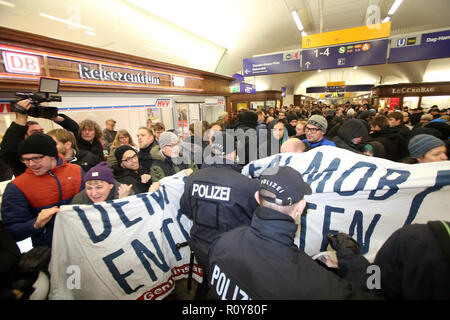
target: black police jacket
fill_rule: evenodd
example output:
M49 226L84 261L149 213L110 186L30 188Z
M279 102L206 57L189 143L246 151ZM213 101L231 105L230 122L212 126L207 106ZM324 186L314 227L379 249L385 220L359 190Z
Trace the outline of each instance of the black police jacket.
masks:
M352 283L347 281L321 266L294 245L294 238L297 230L297 226L291 217L277 211L263 207L258 207L255 212L250 226L243 226L221 235L211 246L209 255L208 283L210 287L209 298L216 299L243 300L249 299L286 300L309 299L360 299L375 298L376 296L363 290L365 283L355 283L353 280L360 278L353 275ZM339 265L339 271L347 274L358 273L362 275L369 264L362 256L348 253L340 256L338 251Z
M228 164L213 164L208 167L195 172L190 175L186 182L184 192L180 200L181 211L194 222L190 232L189 246L194 250L197 260L202 267L207 267L207 255L210 245L218 235L242 225L246 225L250 224L252 215L257 205L254 195L257 187L257 182L243 175L239 171L233 170L239 167Z

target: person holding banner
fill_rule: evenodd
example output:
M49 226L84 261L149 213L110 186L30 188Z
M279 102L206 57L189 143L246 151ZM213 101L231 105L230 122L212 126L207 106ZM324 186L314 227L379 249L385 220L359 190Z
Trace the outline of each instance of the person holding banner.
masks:
M428 134L418 134L409 140L408 147L409 152L411 157L417 161L417 163L423 163L444 161L448 160L447 155L447 150L445 142L440 139Z
M152 182L158 182L164 177L173 175L184 169L191 169L194 171L198 170L196 164L191 161L187 151L182 158L180 155L180 138L175 134L167 131L162 133L159 138L159 147L160 149L153 159L153 162L150 169L150 173L152 177Z
M360 246L349 235L342 233L327 236L329 243L336 251L338 262L338 275L324 268L295 246L294 239L297 229L297 223L306 206L304 195L311 194L312 190L308 184L304 182L300 173L291 167L272 167L264 170L260 177L259 190L255 192L254 196L259 205L255 211L250 226L239 227L223 234L211 245L208 271L209 297L213 299L248 300L273 300L282 299L286 300L309 299L363 299L378 298L378 293L368 291L366 284L366 271L369 263L361 254Z
M78 165L68 163L62 155L58 153L56 143L50 136L42 133L35 133L20 143L18 150L18 155L27 168L25 172L8 184L3 195L1 207L2 217L8 231L12 234L16 241L21 241L31 236L33 247L40 246L51 247L55 214L59 212L59 206L70 204L74 196L84 188L82 168Z
M92 204L102 202L108 200L113 200L126 197L133 194L132 185L121 184L114 180L113 170L105 160L89 170L85 176L85 188L74 197L71 204Z
M134 148L128 145L122 145L115 150L115 154L117 158L118 163L118 167L115 171L115 177L118 182L128 185L132 185L132 188L135 194L143 193L148 192L149 188L151 185L151 175L143 169L140 165L137 152Z
M190 175L185 184L184 192L180 200L180 209L193 223L190 233L189 246L194 253L198 263L203 269L203 284L198 287L196 299L205 299L207 289L206 276L209 258L208 253L210 245L216 237L225 232L242 225L249 225L254 210L257 204L251 195L255 192L257 185L256 180L252 180L241 174L241 166L236 163L237 146L235 137L225 132L218 132L213 138L213 143L209 147L213 156L206 158L202 169Z

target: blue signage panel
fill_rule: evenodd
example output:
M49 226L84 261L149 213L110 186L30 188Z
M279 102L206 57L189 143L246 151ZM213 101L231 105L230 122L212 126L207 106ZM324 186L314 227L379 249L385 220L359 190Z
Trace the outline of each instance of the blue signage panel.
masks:
M340 45L303 50L302 53L302 71L348 67L357 66L380 64L386 63L386 59L388 43L388 39L382 39L380 40L350 43Z
M274 74L294 72L300 72L300 57L299 52L292 52L290 53L284 53L270 55L251 58L247 58L243 60L243 72L245 77L249 76L253 76Z
M391 46L389 58L389 63L404 62L408 61L423 60L442 58L450 57L450 30L438 32L429 33L412 36L395 38L391 40Z
M254 94L256 93L256 89L255 89L254 85L243 82L241 83L240 84L240 92L243 93L249 93Z

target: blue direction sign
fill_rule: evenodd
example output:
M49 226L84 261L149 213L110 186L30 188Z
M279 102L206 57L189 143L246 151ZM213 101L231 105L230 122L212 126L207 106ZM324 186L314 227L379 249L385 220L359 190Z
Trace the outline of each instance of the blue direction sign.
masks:
M255 86L254 85L243 82L241 83L240 84L240 92L243 93L248 93L255 94L256 92Z
M289 53L283 53L244 59L243 62L243 73L245 77L263 75L296 72L300 72L300 56L299 52L291 52Z
M348 67L357 66L380 64L386 63L386 59L388 43L388 39L382 39L380 40L350 43L340 45L304 50L302 52L302 71Z
M389 58L389 63L404 62L408 61L423 60L442 58L450 57L450 30L445 31L408 36L395 38L391 40L391 46Z

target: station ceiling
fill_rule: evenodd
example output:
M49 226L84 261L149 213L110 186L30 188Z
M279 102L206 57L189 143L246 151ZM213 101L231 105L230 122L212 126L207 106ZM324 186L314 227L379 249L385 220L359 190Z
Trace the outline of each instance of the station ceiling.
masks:
M308 35L356 27L385 18L395 0L166 0L162 1L134 0L42 0L38 1L20 0L0 0L0 26L38 34L53 38L135 55L152 59L231 76L242 71L242 60L253 56L300 49L302 36L291 15L291 10L296 10ZM346 84L384 84L431 81L447 81L450 68L450 58L361 67L357 69L347 68L281 74L245 78L246 82L255 84L257 90L279 90L283 86L287 87L289 94L305 93L305 88L313 86L323 86L325 82L346 81ZM450 0L404 0L391 19L391 36L448 29L450 25ZM373 8L379 8L379 18Z

